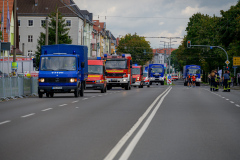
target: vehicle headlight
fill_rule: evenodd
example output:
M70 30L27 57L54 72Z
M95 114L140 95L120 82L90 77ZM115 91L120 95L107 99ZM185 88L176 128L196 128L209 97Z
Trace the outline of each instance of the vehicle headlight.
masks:
M45 81L45 79L44 78L41 78L40 77L39 82L44 83Z
M77 78L70 78L70 82L72 83L77 82Z
M124 82L128 81L126 80L128 79L123 79Z
M96 83L102 83L104 81L100 80L96 80Z
M154 80L154 77L151 77L150 80Z
M139 81L139 77L137 77L137 81Z

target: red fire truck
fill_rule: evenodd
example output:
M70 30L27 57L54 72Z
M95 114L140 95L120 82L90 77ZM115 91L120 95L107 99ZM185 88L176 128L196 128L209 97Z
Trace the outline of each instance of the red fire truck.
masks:
M105 66L105 61L100 59L102 58L100 57L96 57L98 58L89 58L88 61L88 78L86 82L86 89L89 90L101 90L101 93L105 93L107 89L106 75L104 74L106 73Z
M135 65L132 66L132 86L138 86L139 88L143 88L143 82L144 84L143 77L142 66L139 66L135 64Z
M127 89L125 90L129 90L131 89L132 79L131 69L132 67L132 58L130 54L122 54L122 56L109 56L106 54L105 54L103 59L106 60L106 68L107 84L107 88L108 90L112 88L113 87L121 87Z

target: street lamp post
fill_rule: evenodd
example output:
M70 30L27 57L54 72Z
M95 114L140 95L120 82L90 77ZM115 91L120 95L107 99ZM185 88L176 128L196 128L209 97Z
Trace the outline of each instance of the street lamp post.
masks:
M74 6L77 4L71 4L73 5L68 5L60 7L57 8L56 19L56 32L55 43L58 44L58 9L66 7Z

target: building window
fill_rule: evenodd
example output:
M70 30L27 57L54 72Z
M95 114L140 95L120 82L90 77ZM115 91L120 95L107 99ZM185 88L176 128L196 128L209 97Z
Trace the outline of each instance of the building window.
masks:
M71 36L68 36L69 39L71 39Z
M33 20L28 20L28 26L33 26Z
M41 20L41 27L44 27L46 25L46 21L45 20Z
M18 26L21 26L21 20L18 20Z
M28 35L28 42L33 42L33 36L32 35Z
M32 50L28 50L28 56L32 56L33 55L33 51Z
M70 27L71 25L71 20L66 20L66 25Z

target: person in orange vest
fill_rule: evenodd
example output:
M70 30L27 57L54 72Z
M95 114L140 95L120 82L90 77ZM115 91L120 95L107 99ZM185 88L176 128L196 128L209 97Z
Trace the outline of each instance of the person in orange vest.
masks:
M192 86L195 87L196 83L196 78L194 74L192 77Z
M191 87L191 77L189 73L187 77L188 86Z

